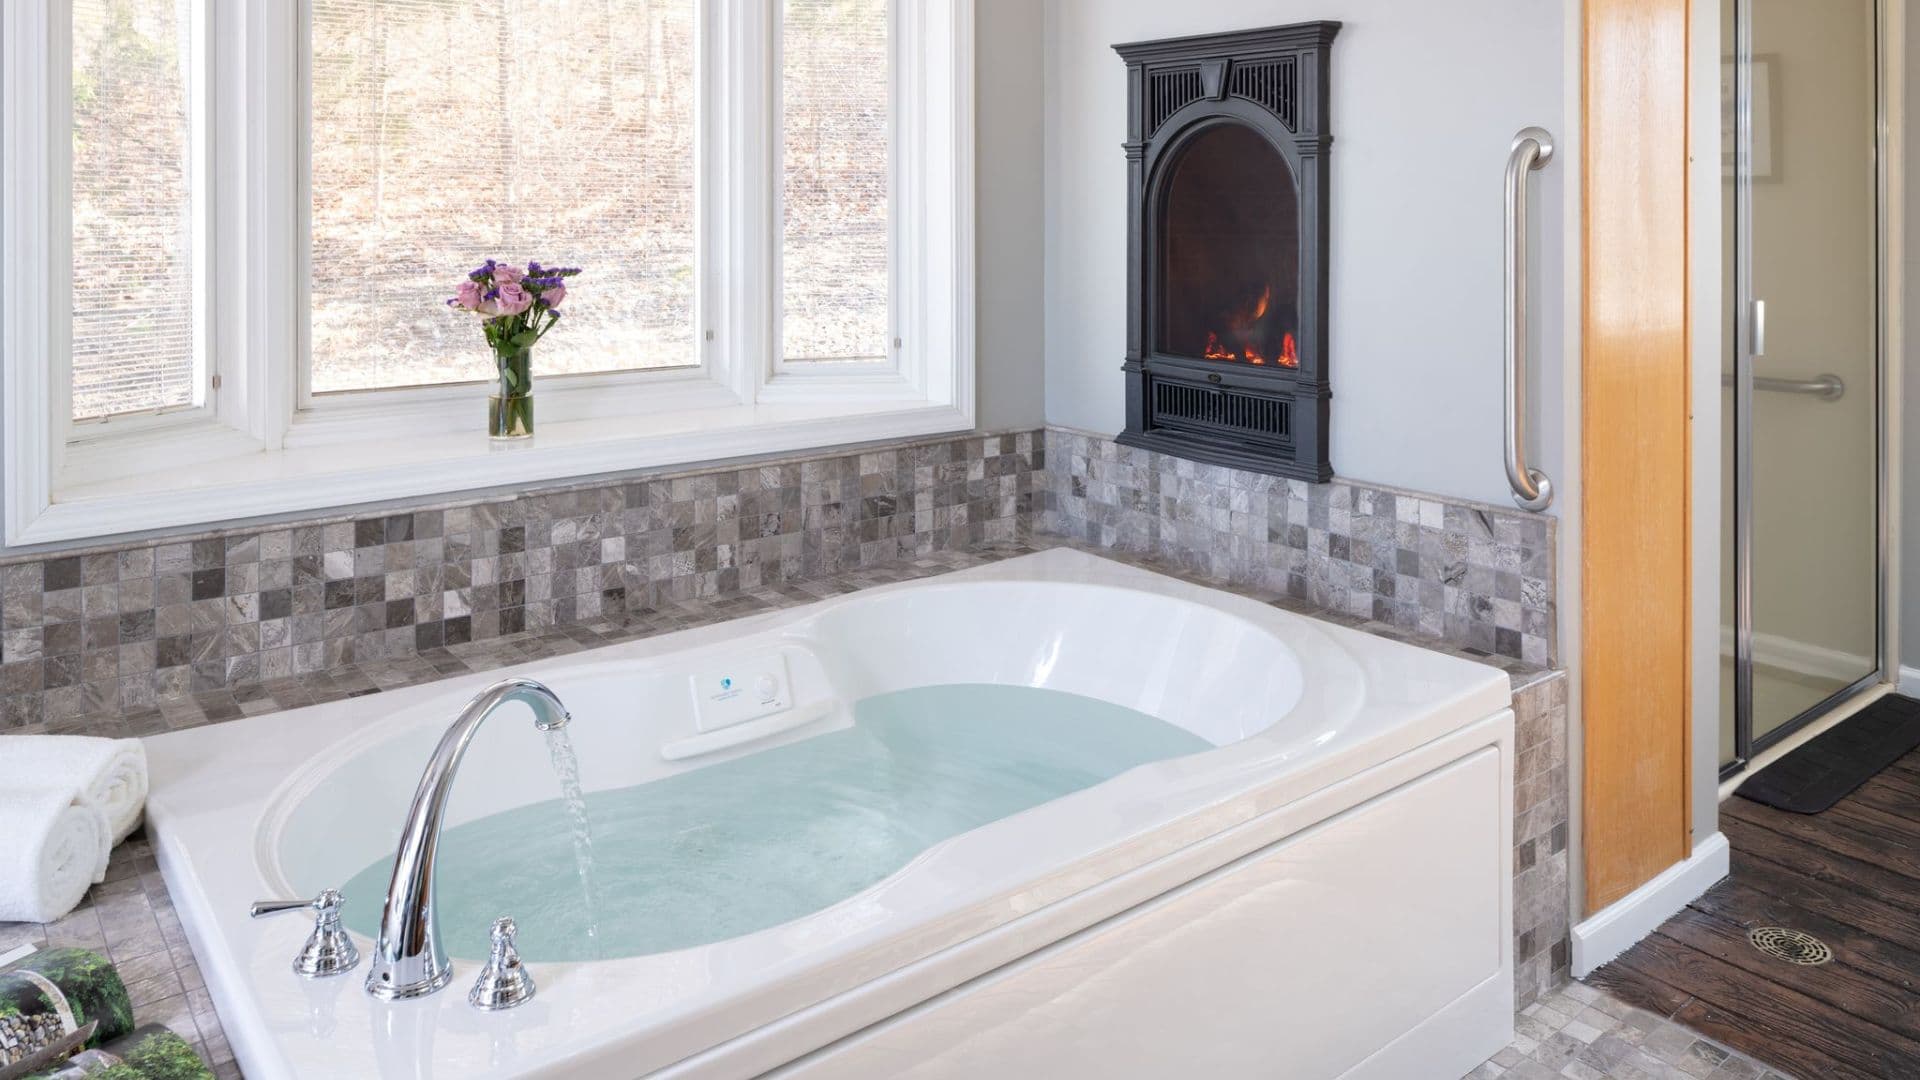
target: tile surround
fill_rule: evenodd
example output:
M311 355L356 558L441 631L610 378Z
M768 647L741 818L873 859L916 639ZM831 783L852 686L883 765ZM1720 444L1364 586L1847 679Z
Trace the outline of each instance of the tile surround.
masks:
M1569 981L1571 906L1569 860L1570 792L1568 768L1568 680L1565 671L1553 671L1524 682L1516 676L1514 698L1516 738L1513 880L1515 979L1516 1005L1525 1007Z
M1045 491L1038 531L1071 536L1102 548L1156 556L1213 580L1261 586L1338 611L1544 667L1555 663L1555 519L1499 507L1339 479L1321 485L1225 468L1124 446L1103 437L1051 427L1045 431Z
M1216 583L1264 588L1330 610L1543 667L1554 662L1552 519L1347 481L1313 485L1208 466L1119 446L1099 436L1048 429L940 439L559 487L384 514L344 517L0 560L0 731L137 729L199 697L254 696L253 688L426 658L475 642L814 579L859 568L1038 534L1066 535L1103 550L1150 556Z
M730 595L1019 536L1029 525L1041 435L1032 431L946 439L565 487L394 513L249 529L46 556L17 556L0 564L0 730L112 730L119 719L138 725L171 703L411 658L528 631L576 625L611 615L652 612L681 601Z

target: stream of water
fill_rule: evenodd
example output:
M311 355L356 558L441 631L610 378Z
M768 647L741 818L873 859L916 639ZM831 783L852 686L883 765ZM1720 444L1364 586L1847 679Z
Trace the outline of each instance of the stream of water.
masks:
M577 875L580 884L584 911L585 932L591 956L599 957L599 934L593 870L594 862L593 844L586 800L581 785L578 759L566 727L562 726L545 730L545 738L551 764L561 789L561 802L568 821Z

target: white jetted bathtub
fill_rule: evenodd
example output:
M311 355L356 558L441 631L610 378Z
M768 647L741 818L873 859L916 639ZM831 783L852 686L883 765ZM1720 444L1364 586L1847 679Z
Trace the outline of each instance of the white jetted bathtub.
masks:
M1366 635L1076 551L1057 551L477 676L151 738L153 845L239 1061L249 1077L577 1077L1274 1078L1459 1076L1508 1043L1512 1026L1510 871L1513 736L1507 676L1495 669ZM440 857L440 921L455 967L451 986L416 1001L380 1002L362 989L389 861L428 753L468 698L506 673L544 681L569 708L594 854L583 886L548 749L524 705L505 706L481 728L457 776ZM362 963L347 976L304 981L289 970L311 924L300 914L249 921L254 899L309 896L343 886ZM465 1000L492 916L514 915L537 997L513 1010L482 1013Z

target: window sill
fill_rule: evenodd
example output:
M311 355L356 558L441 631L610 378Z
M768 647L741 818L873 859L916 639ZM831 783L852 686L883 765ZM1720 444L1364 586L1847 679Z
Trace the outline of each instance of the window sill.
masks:
M71 482L74 476L95 472L85 460L72 460L50 504L7 541L12 545L38 544L333 509L372 502L451 494L492 487L538 483L871 441L959 432L973 428L970 408L879 400L858 403L834 402L799 401L685 410L640 417L596 417L541 424L530 444L496 448L479 432L431 432L347 442L332 440L268 451L239 435L231 435L223 453L207 453L187 462L172 454L167 467ZM121 446L112 452L121 461L151 459Z

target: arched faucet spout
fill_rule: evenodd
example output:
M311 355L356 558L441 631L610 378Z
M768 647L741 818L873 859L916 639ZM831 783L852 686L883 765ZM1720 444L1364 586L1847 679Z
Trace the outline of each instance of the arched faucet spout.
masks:
M429 995L447 984L452 976L451 964L439 942L434 894L437 846L447 803L460 763L476 731L501 705L518 700L533 709L537 730L548 731L564 728L571 718L557 696L540 682L523 678L509 678L487 688L474 698L444 734L429 761L410 806L401 837L366 984L367 992L380 999L393 1000Z

